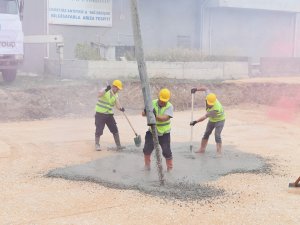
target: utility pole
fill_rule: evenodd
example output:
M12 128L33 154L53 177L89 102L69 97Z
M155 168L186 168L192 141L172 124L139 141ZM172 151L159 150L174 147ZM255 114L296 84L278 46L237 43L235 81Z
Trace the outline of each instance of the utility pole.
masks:
M153 109L150 88L149 81L147 73L146 64L145 64L143 47L140 26L140 22L138 12L137 0L131 0L132 25L134 36L135 50L138 67L140 79L141 81L144 100L146 110L147 120L147 124L151 127L154 144L157 162L157 166L158 174L160 182L160 185L164 185L164 176L162 170L162 164L161 153L156 126L156 119L153 113Z

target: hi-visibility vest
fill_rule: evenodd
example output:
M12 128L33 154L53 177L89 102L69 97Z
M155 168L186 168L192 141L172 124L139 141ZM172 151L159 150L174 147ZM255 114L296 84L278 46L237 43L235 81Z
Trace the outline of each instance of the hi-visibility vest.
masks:
M156 121L156 125L159 137L160 136L164 134L169 133L171 130L171 123L170 119L166 121ZM157 115L164 115L164 112L170 107L172 107L172 104L169 102L167 102L166 106L162 107L159 107L158 104L158 99L152 101L153 107L156 112Z
M113 95L109 92L111 91L107 91L103 96L99 97L98 101L95 108L96 112L106 114L113 114L113 108L116 102L117 94Z
M213 107L211 108L206 108L206 110L207 112L214 111L216 112L216 117L209 117L209 121L213 122L217 122L225 120L225 113L223 107L219 101L217 99Z

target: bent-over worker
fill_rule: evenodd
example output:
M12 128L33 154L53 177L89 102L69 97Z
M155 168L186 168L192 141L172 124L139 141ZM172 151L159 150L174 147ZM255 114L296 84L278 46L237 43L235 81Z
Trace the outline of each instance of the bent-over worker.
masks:
M102 136L105 125L107 125L108 128L113 135L115 143L117 147L117 150L121 150L125 147L121 146L120 139L118 129L114 116L113 107L115 106L124 113L125 109L120 107L117 102L118 94L117 94L119 90L122 90L123 86L121 80L114 80L111 87L109 84L105 89L105 87L98 92L98 101L95 108L96 113L95 116L95 124L96 128L95 135L95 147L96 151L101 151L100 144L100 137Z
M203 116L198 119L191 122L190 123L191 127L192 126L209 118L204 135L202 139L201 144L199 151L195 151L199 153L203 153L205 152L209 137L214 129L215 129L215 135L216 149L218 154L221 154L222 150L222 142L221 133L223 129L225 122L225 113L223 107L219 101L218 102L217 96L213 93L212 93L205 87L202 87L198 88L194 88L190 90L192 94L196 92L197 91L205 91L206 95L206 109L207 113Z

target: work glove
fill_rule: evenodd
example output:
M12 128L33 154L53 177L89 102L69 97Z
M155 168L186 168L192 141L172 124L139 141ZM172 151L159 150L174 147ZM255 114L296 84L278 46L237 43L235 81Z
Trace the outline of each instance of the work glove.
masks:
M107 91L111 90L111 86L109 85L108 85L105 90L106 93Z
M125 112L125 108L122 107L119 109L121 112Z
M191 90L191 94L192 94L196 93L197 89L198 88L192 88Z
M153 109L153 113L156 118L157 115L155 109Z
M195 121L197 120L190 122L190 126L193 126L197 123L199 122Z

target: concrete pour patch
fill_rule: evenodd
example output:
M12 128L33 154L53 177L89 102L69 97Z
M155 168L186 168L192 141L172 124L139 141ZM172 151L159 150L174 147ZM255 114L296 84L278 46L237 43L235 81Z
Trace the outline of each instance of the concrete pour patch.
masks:
M152 153L151 171L145 171L143 168L144 162L142 149L134 146L127 146L127 149L122 152L117 152L110 156L93 161L84 164L55 169L49 172L46 176L72 180L89 181L98 183L104 186L112 188L137 190L141 192L153 195L173 198L183 200L199 200L209 198L214 198L225 194L225 190L206 184L230 173L266 172L269 166L266 160L257 155L245 153L234 149L234 147L227 146L222 156L218 157L215 152L214 146L208 146L206 154L192 153L189 150L189 144L173 143L172 146L174 165L174 170L170 173L166 172L165 160L163 159L163 166L166 184L164 186L160 186L156 168L155 152Z

